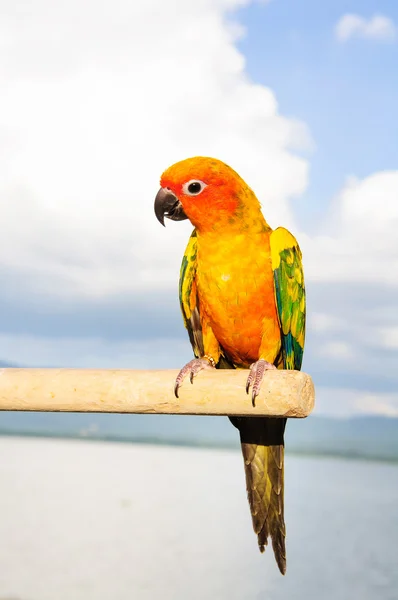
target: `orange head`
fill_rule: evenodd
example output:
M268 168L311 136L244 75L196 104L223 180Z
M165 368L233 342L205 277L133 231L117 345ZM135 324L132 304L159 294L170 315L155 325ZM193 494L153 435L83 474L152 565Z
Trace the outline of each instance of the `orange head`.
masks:
M252 191L235 171L227 165L219 160L207 157L195 157L178 162L167 169L161 177L161 187L155 201L155 213L160 222L164 225L164 217L174 220L180 220L188 218L199 231L217 230L221 228L240 226L249 214L253 218L263 219L260 209L260 204Z

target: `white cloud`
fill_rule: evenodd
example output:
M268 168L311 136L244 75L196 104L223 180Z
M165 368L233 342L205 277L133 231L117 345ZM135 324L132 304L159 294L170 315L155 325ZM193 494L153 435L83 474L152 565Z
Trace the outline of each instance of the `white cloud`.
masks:
M305 255L307 278L318 281L328 281L365 282L374 284L382 283L398 287L398 233L398 171L386 171L376 173L362 180L351 178L333 203L319 234L312 238L302 235L300 239Z
M361 390L343 388L325 387L319 387L316 391L316 404L314 412L321 414L332 416L349 416L355 414L370 414L383 416L398 417L398 394L390 393L371 393Z
M109 368L148 369L180 368L193 354L188 340L174 339L158 339L131 341L110 341L95 337L47 337L23 335L10 335L0 334L0 357L6 356L10 363L28 367L91 368L105 369Z
M320 355L330 359L337 362L341 362L345 364L349 361L354 358L354 351L352 347L348 342L344 341L331 341L329 342L325 342L323 346L319 350Z
M380 321L380 313L382 309L378 306L371 310L356 305L348 298L343 304L347 310L345 314L336 315L316 312L310 312L308 322L308 331L322 337L325 341L323 346L319 348L319 355L341 360L355 358L357 363L359 358L364 359L360 352L365 349L366 353L371 348L375 353L378 349L391 350L398 349L398 313L391 317L387 328ZM366 300L371 303L370 299Z
M320 333L324 333L335 332L342 329L346 324L344 320L340 318L333 315L317 312L312 312L310 321L308 325L311 329Z
M394 350L398 350L398 327L391 326L388 328L381 328L379 332L379 337L380 345L389 349Z
M307 161L293 154L291 148L308 147L309 137L304 125L280 115L272 90L249 82L244 69L244 58L233 45L238 31L231 23L231 11L250 0L151 0L142 4L126 0L87 2L50 3L46 0L32 0L26 13L15 10L15 3L0 3L1 98L0 103L1 158L0 185L1 210L0 231L0 265L18 280L21 293L28 293L33 278L35 288L48 295L101 296L176 284L182 252L191 228L186 224L170 224L164 232L153 215L153 201L161 172L176 160L197 154L217 156L234 166L262 198L268 220L274 224L293 222L287 199L303 192L307 183Z
M14 3L1 3L2 45L0 116L0 203L0 264L10 284L22 294L32 294L32 289L48 296L103 296L147 289L175 288L182 252L191 227L188 223L168 224L165 232L153 216L153 201L161 172L173 161L199 153L220 157L235 167L255 190L264 205L264 213L271 224L292 227L303 247L307 279L398 283L397 213L398 172L377 173L363 180L350 180L333 204L324 229L312 239L296 230L288 200L306 190L309 163L293 153L293 148L308 148L309 138L305 125L279 115L275 96L269 88L251 83L244 72L244 59L233 44L237 34L230 11L250 0L229 0L186 2L179 0L152 0L143 6L121 0L104 2L100 11L93 2L57 4L34 0L28 14L16 14Z
M337 38L340 42L344 42L354 37L383 41L391 41L396 39L397 35L397 28L392 19L382 15L377 14L367 19L356 14L346 14L340 18L335 28L335 33Z

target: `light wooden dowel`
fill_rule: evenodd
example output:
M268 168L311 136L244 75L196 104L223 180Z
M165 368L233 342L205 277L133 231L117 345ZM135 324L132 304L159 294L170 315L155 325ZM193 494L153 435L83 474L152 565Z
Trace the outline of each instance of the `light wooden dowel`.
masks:
M193 386L187 379L180 389L180 399L174 397L173 386L177 371L171 370L100 370L78 369L10 369L0 369L0 410L135 413L191 414L200 415L263 415L285 417L306 417L313 410L315 394L311 377L303 372L293 371L270 371L265 374L260 394L256 400L256 406L252 408L251 397L244 392L248 370L229 370L203 371L196 377Z

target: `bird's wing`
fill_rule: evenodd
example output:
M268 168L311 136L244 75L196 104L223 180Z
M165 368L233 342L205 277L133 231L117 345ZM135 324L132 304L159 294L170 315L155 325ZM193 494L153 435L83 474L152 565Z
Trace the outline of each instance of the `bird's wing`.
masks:
M275 297L282 338L282 346L283 368L300 370L302 362L305 337L306 305L304 279L302 263L302 255L297 241L289 231L281 227L273 231L270 238L272 266L274 277L274 283Z
M188 331L189 338L196 358L204 356L204 348L197 293L196 284L197 256L197 235L195 229L191 235L183 257L180 271L179 292L180 305L183 317L184 324Z

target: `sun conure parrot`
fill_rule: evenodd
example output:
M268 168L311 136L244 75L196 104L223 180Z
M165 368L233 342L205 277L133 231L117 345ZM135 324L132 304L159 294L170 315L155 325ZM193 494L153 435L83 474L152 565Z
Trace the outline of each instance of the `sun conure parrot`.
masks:
M305 331L305 292L300 248L292 234L282 227L272 230L265 219L255 194L234 170L219 160L206 157L195 157L178 162L166 170L161 177L161 187L155 199L155 214L164 226L164 216L174 221L189 219L194 227L182 261L179 290L182 313L195 356L178 374L175 384L175 395L186 375L192 380L204 368L250 368L246 389L248 394L251 388L253 404L267 370L278 368L300 370L302 361ZM286 571L284 507L284 433L286 418L230 417L231 422L239 429L244 461L248 497L255 531L261 553L271 537L277 563L282 574Z

